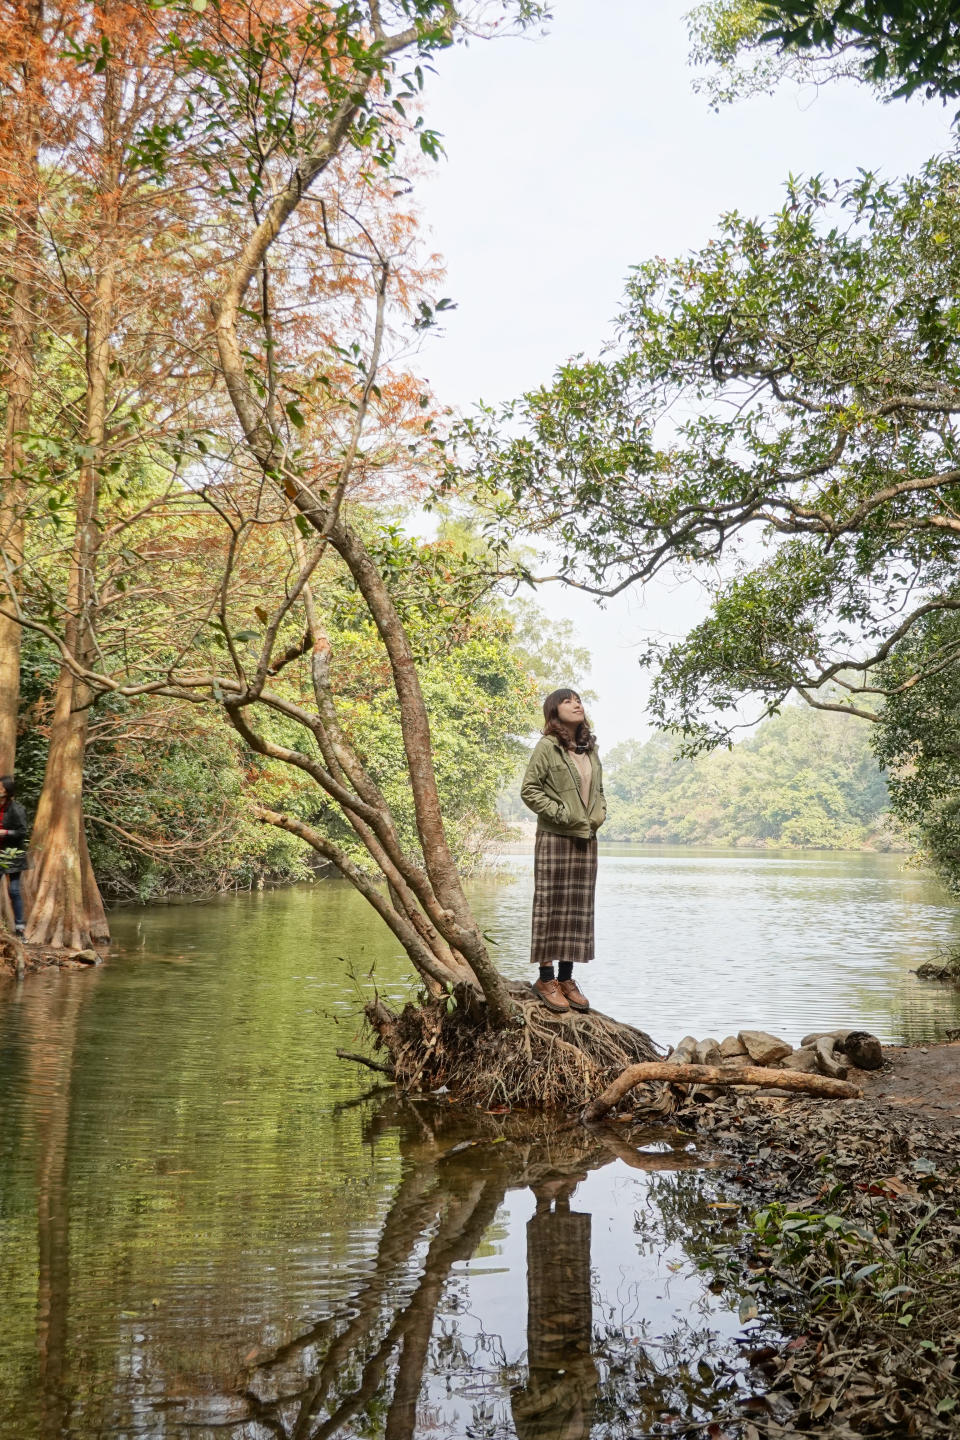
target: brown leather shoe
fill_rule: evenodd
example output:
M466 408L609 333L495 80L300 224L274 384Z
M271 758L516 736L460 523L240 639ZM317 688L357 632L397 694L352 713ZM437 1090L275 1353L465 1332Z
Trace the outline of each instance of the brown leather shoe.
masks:
M590 1012L590 1004L579 988L575 980L571 979L557 982L559 989L571 1008L582 1013Z
M556 980L543 981L538 979L532 987L540 1002L548 1009L555 1013L568 1013L570 1008L559 984Z

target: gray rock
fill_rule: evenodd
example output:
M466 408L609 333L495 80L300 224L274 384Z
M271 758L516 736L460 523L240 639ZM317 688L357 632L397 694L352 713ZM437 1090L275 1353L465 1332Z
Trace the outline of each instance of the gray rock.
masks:
M814 1046L804 1046L794 1051L782 1061L782 1068L803 1073L821 1073L816 1051Z
M878 1038L869 1032L843 1029L839 1029L828 1032L816 1032L803 1038L801 1046L815 1045L821 1039L832 1041L836 1049L841 1051L855 1067L863 1069L882 1069L882 1048Z
M738 1034L738 1038L753 1062L760 1066L769 1065L789 1054L793 1047L787 1042L766 1032L755 1030L741 1030Z
M720 1047L716 1039L708 1037L698 1043L696 1054L697 1063L714 1066L720 1064L722 1059Z
M689 1035L682 1038L671 1054L667 1058L667 1063L680 1064L695 1063L698 1043L695 1037Z
M812 1032L808 1035L803 1037L800 1043L801 1047L805 1047L811 1045L815 1045L818 1040L825 1037L835 1041L842 1042L850 1032L846 1029L838 1029L827 1032L823 1031Z
M746 1055L746 1050L737 1036L727 1036L720 1044L719 1049L723 1059Z
M882 1048L878 1038L870 1033L862 1031L852 1031L847 1034L840 1047L848 1060L857 1068L871 1070L882 1068Z
M73 953L72 959L86 965L96 966L102 964L102 958L94 949L83 949Z

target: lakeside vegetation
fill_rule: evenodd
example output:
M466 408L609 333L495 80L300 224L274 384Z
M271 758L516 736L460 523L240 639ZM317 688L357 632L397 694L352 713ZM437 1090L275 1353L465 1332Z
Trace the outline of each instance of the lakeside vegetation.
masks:
M449 305L405 199L442 143L420 112L422 79L455 41L540 19L529 0L470 15L443 0L337 7L198 0L78 8L16 1L0 24L7 126L0 125L5 401L0 755L36 799L29 944L73 950L108 938L100 892L147 897L301 877L311 863L335 865L385 922L419 982L416 1003L397 1002L350 924L287 927L214 926L212 966L181 944L143 950L178 966L125 965L17 997L4 1054L25 1081L7 1109L13 1169L11 1291L25 1317L9 1350L17 1424L59 1433L116 1427L118 1415L217 1428L352 1427L408 1435L439 1422L422 1376L466 1377L478 1434L497 1375L530 1431L567 1374L528 1341L528 1384L485 1327L476 1334L462 1270L495 1230L509 1181L521 1179L585 1245L543 1244L540 1274L565 1272L558 1304L528 1291L554 1339L580 1282L590 1310L589 1218L548 1192L560 1165L572 1188L593 1151L650 1172L735 1159L699 1213L675 1207L680 1232L716 1215L716 1279L689 1310L703 1349L687 1360L644 1296L661 1288L608 1225L615 1284L597 1332L638 1320L608 1360L587 1317L570 1409L624 1431L734 1429L743 1440L806 1426L825 1433L951 1434L960 1399L955 1336L960 1197L947 1112L924 1134L916 1110L950 1098L949 1071L920 1095L878 1091L827 1127L776 1100L752 1133L738 1100L697 1156L688 1131L659 1146L622 1127L576 1128L572 1117L622 1070L659 1052L634 1016L551 1015L509 981L460 881L496 826L495 796L535 721L543 667L523 637L542 628L501 598L533 575L516 558L534 530L564 579L602 596L676 569L708 577L713 610L687 635L649 647L657 737L609 753L610 839L741 846L882 847L890 808L907 817L960 890L956 543L960 543L960 152L903 181L792 179L781 212L758 220L730 210L700 250L633 266L613 346L559 373L455 457L444 406L407 368L411 344ZM763 967L780 987L801 939L817 960L813 1004L871 989L862 917L891 928L884 905L862 887L831 929L817 882L808 924L773 898L764 902ZM362 962L377 1058L340 1050L424 1103L378 1106L326 1077ZM438 494L488 506L483 547L403 523ZM366 1260L339 1218L385 1213L382 1247L344 1311L321 1288ZM711 1318L724 1282L741 1288L742 1372L717 1357ZM618 973L642 946L687 999L705 1003L634 907ZM512 1111L545 1110L546 1145L506 1174ZM880 740L849 719L782 708L836 683ZM934 51L919 34L898 51L882 13L875 80ZM804 49L837 32L817 0L788 0ZM724 748L748 703L771 717L747 742ZM713 924L703 947L719 987L743 986L738 966L718 965ZM770 24L766 6L734 0L725 19ZM396 1204L370 1203L382 1175L397 1172ZM691 932L675 925L671 943L692 954ZM916 84L953 95L928 69Z
M639 658L656 668L649 710L663 737L607 755L611 811L605 838L702 844L890 847L892 808L960 887L952 679L960 667L953 547L958 537L955 427L960 381L958 294L960 155L941 155L906 180L792 178L774 216L724 215L700 249L631 266L613 346L560 365L549 384L458 419L413 367L414 347L450 306L411 197L441 141L417 111L425 68L459 36L529 30L547 16L541 5L507 0L494 18L432 0L411 0L385 25L379 7L267 11L167 1L142 13L13 7L0 75L12 119L1 140L11 181L0 230L9 282L0 311L5 474L0 532L0 755L35 803L26 938L35 945L83 949L110 934L101 901L292 880L332 863L388 923L419 973L443 988L473 973L501 1021L511 1008L459 880L497 832L496 798L537 721L537 692L577 676L535 658L515 596L551 556L551 576L603 598L680 567L707 578L712 609L686 636L651 641ZM865 734L829 716L783 715L744 744L725 750L746 706L776 718L795 694L815 700L832 686L874 730L873 750L889 765L889 796ZM718 66L761 39L754 5L732 2L699 21L699 47ZM411 513L446 506L439 534L426 540ZM674 735L693 757L674 763Z
M869 727L852 717L795 706L762 723L753 736L728 749L715 750L690 758L678 758L679 742L668 734L658 734L645 742L629 741L614 747L606 757L604 777L609 809L604 839L640 843L882 850L910 848L907 840L890 814L888 785L871 748Z
M253 754L215 710L198 706L144 704L121 697L103 697L92 707L84 777L86 818L91 859L102 894L109 900L145 902L294 883L330 870L300 837L257 820L250 800L275 807L327 832L359 864L363 850L346 823L299 770L285 771ZM589 665L589 655L576 645L569 622L552 623L537 605L487 595L467 609L453 604L419 608L408 613L408 627L422 660L421 678L429 711L437 774L448 835L461 870L471 871L504 828L495 803L505 783L527 752L521 738L538 724L541 695L561 666L572 684ZM343 723L413 845L416 831L398 718L388 673L375 663L375 637L351 607L328 616L327 632L336 644ZM42 789L59 666L49 644L28 633L22 656L18 773L21 797L32 817ZM467 566L471 539L458 528L442 529L434 541L420 546L410 563L442 565L450 579ZM284 726L269 721L264 729L271 740L283 740Z

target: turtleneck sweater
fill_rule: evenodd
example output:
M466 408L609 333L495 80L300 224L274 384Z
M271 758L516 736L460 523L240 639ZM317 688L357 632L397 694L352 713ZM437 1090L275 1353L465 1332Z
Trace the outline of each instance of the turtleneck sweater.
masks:
M578 772L580 793L585 809L588 805L592 773L592 769L589 754L581 754L573 750L567 752L574 764Z

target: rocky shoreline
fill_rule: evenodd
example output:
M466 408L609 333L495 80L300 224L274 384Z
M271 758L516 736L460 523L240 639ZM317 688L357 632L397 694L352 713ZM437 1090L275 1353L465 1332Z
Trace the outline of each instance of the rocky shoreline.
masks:
M803 1037L796 1048L786 1040L762 1030L743 1029L719 1042L711 1036L699 1041L691 1036L684 1036L667 1055L667 1063L710 1065L732 1070L747 1064L811 1074L818 1073L830 1078L845 1080L851 1066L859 1070L879 1070L882 1065L882 1049L878 1038L863 1030L816 1031Z

